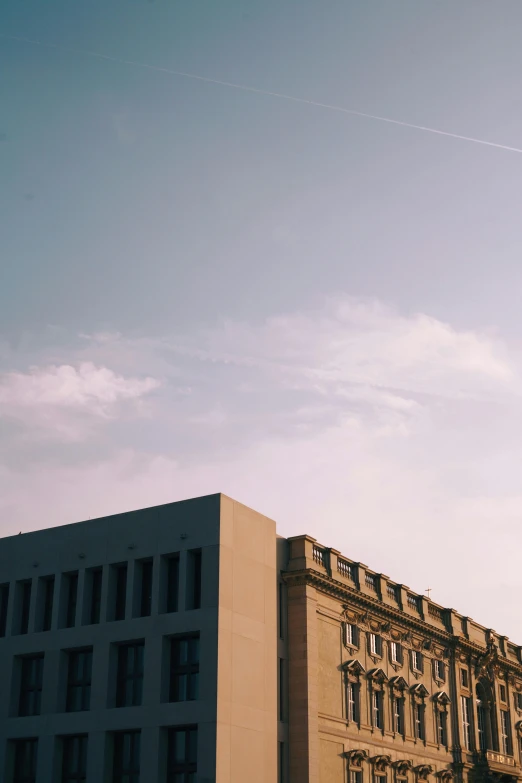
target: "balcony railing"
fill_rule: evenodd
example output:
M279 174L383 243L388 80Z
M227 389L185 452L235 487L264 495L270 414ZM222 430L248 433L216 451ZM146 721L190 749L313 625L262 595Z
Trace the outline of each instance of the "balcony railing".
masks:
M355 565L344 560L340 558L338 560L338 572L344 577L349 579L354 582L356 581L356 567Z
M409 608L414 610L419 613L420 605L420 601L419 597L410 593L408 593L407 598L407 603Z
M318 564L325 567L325 550L319 546L313 545L313 560Z
M389 598L398 603L399 597L399 591L397 586L388 584L387 587L387 594Z
M365 583L368 588L376 592L377 592L377 576L373 574L367 573L365 575Z
M489 750L487 750L485 754L487 760L494 763L501 764L512 767L516 766L515 765L515 758L508 756Z

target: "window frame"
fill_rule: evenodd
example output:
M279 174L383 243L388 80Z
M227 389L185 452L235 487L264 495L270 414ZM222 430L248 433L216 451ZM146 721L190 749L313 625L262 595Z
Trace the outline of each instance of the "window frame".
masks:
M113 753L112 776L112 783L140 783L141 755L141 730L125 730L113 733ZM130 746L128 758L125 758L125 741L127 737L130 741Z
M69 713L89 711L90 706L92 679L93 647L71 650L67 651L67 657L68 661L67 668L66 700L65 711ZM80 708L76 709L72 706L78 692L80 695ZM79 665L81 661L81 670Z
M182 776L183 783L192 783L197 773L198 741L198 725L187 725L185 726L175 726L167 728L167 780L174 779L174 776ZM175 758L176 746L176 734L184 735L184 758L179 760Z
M87 766L88 738L88 734L78 734L76 735L65 735L61 738L62 744L62 758L61 783L85 783L87 780ZM81 746L77 757L79 761L80 769L76 770L71 769L69 765L74 753L71 746L76 742Z
M38 739L33 737L27 738L18 738L12 741L14 745L14 756L13 783L36 783L38 752ZM21 758L22 754L20 751L25 746L31 747L29 762L30 769L28 775L24 769L25 763L25 759Z
M143 639L121 643L117 645L116 697L115 702L117 708L136 706L141 706L143 701L144 665L144 661L145 643ZM127 704L128 687L130 683L131 689L131 701ZM132 666L129 666L129 656L131 649L133 652L133 657Z
M169 691L169 703L177 703L189 701L197 701L199 697L200 647L200 634L198 632L171 637L169 655L170 672ZM182 662L183 645L187 644L186 660ZM180 678L184 678L185 686L180 689ZM284 685L280 683L280 691ZM185 693L185 699L180 696ZM192 696L188 697L189 692Z
M417 673L422 674L424 670L424 665L423 656L421 652L417 650L411 650L411 665L412 671Z
M472 745L471 700L469 696L461 695L461 722L463 738L463 745L466 750L472 750Z
M18 705L18 717L24 717L37 716L41 715L41 705L43 685L44 653L37 653L21 657L20 682ZM32 667L34 671L27 673L27 667Z

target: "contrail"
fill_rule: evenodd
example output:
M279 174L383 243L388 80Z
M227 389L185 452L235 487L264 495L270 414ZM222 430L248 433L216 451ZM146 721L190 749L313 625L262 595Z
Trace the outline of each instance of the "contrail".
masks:
M27 38L5 35L0 33L0 38L4 39L33 44L38 46L72 52L83 55L112 62L146 69L178 77L190 79L256 94L273 97L293 102L387 123L481 145L522 154L522 149L473 137L466 136L439 129L363 112L332 104L324 103L309 99L253 87L237 83L219 80L192 73L165 68L137 61L123 59L96 52L68 47Z

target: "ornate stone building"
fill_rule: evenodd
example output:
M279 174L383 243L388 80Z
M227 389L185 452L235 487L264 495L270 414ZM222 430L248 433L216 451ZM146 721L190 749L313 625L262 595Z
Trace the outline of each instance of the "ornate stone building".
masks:
M280 630L280 780L296 783L451 783L513 782L522 779L522 649L504 637L449 608L443 607L359 563L353 562L306 535L280 541L281 607L287 622Z

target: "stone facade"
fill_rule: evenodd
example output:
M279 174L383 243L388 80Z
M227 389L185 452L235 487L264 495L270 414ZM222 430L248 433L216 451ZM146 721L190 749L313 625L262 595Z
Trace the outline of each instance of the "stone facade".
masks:
M444 608L381 575L304 535L288 540L284 580L287 595L288 739L286 766L288 783L395 783L505 781L521 780L522 716L522 647L450 609Z

